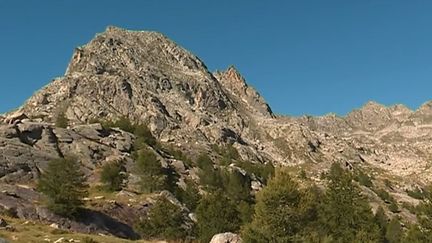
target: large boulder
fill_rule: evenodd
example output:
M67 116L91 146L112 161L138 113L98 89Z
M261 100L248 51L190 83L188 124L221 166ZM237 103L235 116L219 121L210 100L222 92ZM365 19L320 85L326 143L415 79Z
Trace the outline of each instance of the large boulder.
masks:
M240 236L236 234L228 232L227 233L223 233L219 234L213 236L210 242L211 243L241 243L243 242Z

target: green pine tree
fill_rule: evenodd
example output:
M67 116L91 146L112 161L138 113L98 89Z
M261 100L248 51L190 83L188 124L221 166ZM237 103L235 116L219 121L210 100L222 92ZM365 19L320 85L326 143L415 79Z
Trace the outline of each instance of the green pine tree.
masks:
M365 240L369 242L378 242L380 238L380 232L373 215L370 207L366 199L361 196L360 191L352 182L353 178L351 173L345 171L339 164L335 163L331 167L328 177L329 181L329 185L322 205L320 209L321 229L325 235L330 235L338 242L364 242Z
M136 161L136 172L140 177L140 181L142 192L147 193L151 193L163 190L167 188L167 176L165 172L157 158L154 152L147 148L145 149L141 149L138 153L138 157Z
M120 191L122 188L122 183L126 176L123 173L123 171L121 163L115 162L111 162L113 163L108 163L102 167L102 169L100 177L101 182L104 184L106 190L111 191Z
M76 159L70 158L61 158L59 159L55 159L49 162L46 170L42 174L37 186L38 190L44 194L47 198L47 207L55 213L64 216L73 216L77 213L79 208L84 205L82 198L88 195L84 174L80 171L80 166Z
M209 242L212 236L218 233L231 232L235 232L239 230L241 221L239 217L239 213L235 205L220 191L216 191L202 198L196 210L196 215L198 222L197 224L200 241L205 243Z
M255 206L255 213L252 222L244 228L242 235L246 242L290 242L297 241L302 238L303 233L306 235L311 234L310 227L317 218L316 209L317 195L311 190L300 190L298 185L290 176L288 171L284 170L278 170L275 176L269 181L267 186L257 194L257 202Z
M151 240L155 239L162 240L177 240L184 239L188 234L188 229L184 227L184 217L181 209L177 206L173 204L167 199L164 197L160 197L156 202L150 209L146 217L139 222L136 226L137 231L139 232L144 239Z

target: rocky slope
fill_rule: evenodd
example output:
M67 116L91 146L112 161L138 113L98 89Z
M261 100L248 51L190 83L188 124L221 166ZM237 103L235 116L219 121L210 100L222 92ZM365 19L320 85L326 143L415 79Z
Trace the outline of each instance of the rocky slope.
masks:
M351 169L359 168L371 172L378 184L385 179L392 179L397 186L392 192L399 201L416 201L406 196L404 190L415 185L423 185L431 181L430 164L432 153L432 102L427 103L414 112L401 105L388 107L372 102L344 117L339 117L332 114L320 117L290 117L276 116L260 94L249 86L236 68L231 66L225 71L211 73L200 59L159 33L142 31L131 31L109 26L106 31L98 35L86 45L76 49L64 76L54 80L35 94L19 109L0 117L0 179L3 183L26 184L37 178L49 160L72 153L80 159L90 181L97 181L96 171L99 166L110 161L123 161L129 169L133 162L131 151L135 137L130 133L117 129L105 129L94 120L115 120L124 116L137 123L146 123L160 142L183 151L193 158L203 151L216 156L213 145L231 144L237 149L242 159L257 163L269 163L306 169L308 175L318 182L320 173L328 168L332 162L339 162ZM156 151L165 166L172 166L184 177L194 177L194 169L160 151ZM67 129L55 127L53 121L63 112L71 124ZM0 207L9 208L8 201L0 199ZM46 219L32 207L34 217ZM128 210L140 210L142 205L131 205ZM134 180L132 169L130 179ZM127 217L122 215L122 223ZM134 233L127 231L129 237Z

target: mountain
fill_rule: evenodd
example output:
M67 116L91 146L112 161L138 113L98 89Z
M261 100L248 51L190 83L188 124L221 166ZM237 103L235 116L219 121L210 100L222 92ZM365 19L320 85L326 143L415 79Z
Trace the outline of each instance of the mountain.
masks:
M55 79L36 93L17 110L0 116L0 179L3 191L14 192L0 196L0 206L6 209L14 208L18 217L58 223L59 219L31 203L40 196L29 186L45 169L49 160L71 154L79 159L90 183L98 183L98 171L102 165L112 161L120 161L125 164L128 175L127 187L132 188L135 180L133 149L136 136L129 131L103 126L102 122L126 119L138 124L146 124L155 138L164 146L180 151L195 161L203 152L218 160L224 154L216 147L232 146L239 154L237 160L248 161L254 164L271 164L291 167L296 171L304 170L317 184L324 184L320 176L336 161L348 169L365 171L373 177L377 185L383 186L384 181L391 180L395 186L390 192L399 204L408 203L416 204L419 200L407 196L406 190L424 186L432 179L430 165L432 157L432 102L426 103L417 110L413 111L402 105L387 107L371 101L342 118L333 114L317 117L308 116L294 117L275 115L262 96L250 85L233 65L224 71L210 72L201 60L160 33L145 31L131 31L109 26L105 32L98 34L86 45L76 48L64 76ZM95 225L93 233L111 234L128 238L135 238L131 219L143 210L141 202L119 204L124 210L95 203L96 207L112 217L110 222L99 220ZM180 176L178 184L190 179L197 181L197 168L161 148L151 148L165 167L173 167ZM79 232L87 231L86 223L67 221L63 226ZM374 208L385 203L376 195L364 188L368 193ZM67 128L56 127L54 123L61 114L70 122ZM412 213L404 209L399 213L401 217L412 218ZM263 182L255 178L254 189L259 190Z

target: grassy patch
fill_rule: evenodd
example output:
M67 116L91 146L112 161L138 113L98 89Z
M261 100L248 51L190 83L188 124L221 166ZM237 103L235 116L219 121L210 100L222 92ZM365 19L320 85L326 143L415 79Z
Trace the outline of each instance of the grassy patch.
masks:
M36 243L45 242L45 239L49 239L49 242L53 242L61 238L63 238L67 241L72 239L76 240L80 240L80 242L123 243L135 242L137 243L152 242L142 240L138 241L134 241L126 240L111 236L92 235L76 233L64 231L56 230L47 225L43 225L38 223L7 217L3 217L15 230L14 232L6 231L5 230L0 232L0 236L12 242L21 242Z

